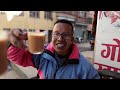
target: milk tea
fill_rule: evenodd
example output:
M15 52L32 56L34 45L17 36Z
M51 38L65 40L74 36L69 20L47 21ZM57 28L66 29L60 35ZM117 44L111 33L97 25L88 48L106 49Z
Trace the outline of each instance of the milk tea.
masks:
M29 32L28 35L28 49L30 53L35 54L41 54L39 53L43 52L44 48L45 38L45 34L44 33L36 32Z

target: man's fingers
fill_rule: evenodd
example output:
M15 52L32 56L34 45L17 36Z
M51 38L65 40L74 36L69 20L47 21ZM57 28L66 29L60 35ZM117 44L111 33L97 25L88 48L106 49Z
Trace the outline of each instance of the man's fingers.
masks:
M23 48L27 48L27 47L24 42L24 41L20 39L17 37L16 37L11 33L9 34L8 35L9 38L8 38L12 45L14 45L16 47Z
M21 40L17 43L18 45L18 47L22 49L26 49L27 47L23 40Z
M11 33L8 34L8 39L11 43L12 45L16 46L17 44L17 38L15 38L15 36Z
M14 29L11 30L11 34L12 33L17 37L24 40L27 40L27 30L23 30L14 28Z

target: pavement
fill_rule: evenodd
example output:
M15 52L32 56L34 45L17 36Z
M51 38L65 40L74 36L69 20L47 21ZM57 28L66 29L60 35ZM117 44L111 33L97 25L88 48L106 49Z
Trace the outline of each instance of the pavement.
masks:
M84 51L86 52L81 52L93 65L94 62L94 51Z
M1 74L0 79L30 79L36 76L37 74L37 70L34 68L30 66L28 67L24 67L14 64L11 62L12 66L12 69L9 70L9 68L2 76Z
M31 78L36 76L37 74L37 70L35 68L31 67L24 67L14 64L11 62L11 66L12 68L7 70L4 74L0 76L0 79L31 79ZM78 43L78 46L81 53L93 64L93 61L94 51L91 51L89 43Z
M93 62L94 58L94 52L95 51L91 50L89 42L85 43L79 43L78 46L81 53L93 64L94 60Z
M86 43L77 43L78 47L80 51L80 52L91 51L90 45L87 41Z
M0 79L20 79L20 78L17 73L13 70L9 70L11 71L6 71L2 76L1 74Z

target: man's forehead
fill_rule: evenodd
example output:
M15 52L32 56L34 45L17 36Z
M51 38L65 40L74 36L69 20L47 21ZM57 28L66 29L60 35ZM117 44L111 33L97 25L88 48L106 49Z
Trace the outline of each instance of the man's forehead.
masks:
M65 30L72 29L72 28L69 24L65 23L58 23L54 25L53 30L63 30L64 29Z

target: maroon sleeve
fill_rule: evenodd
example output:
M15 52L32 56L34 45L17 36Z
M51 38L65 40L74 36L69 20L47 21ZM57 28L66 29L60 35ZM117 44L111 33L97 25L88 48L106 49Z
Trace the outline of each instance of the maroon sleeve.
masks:
M8 59L16 64L26 67L27 66L33 66L34 68L34 65L32 59L32 55L33 54L29 53L29 51L15 47L11 45L8 49L7 52L7 57Z

